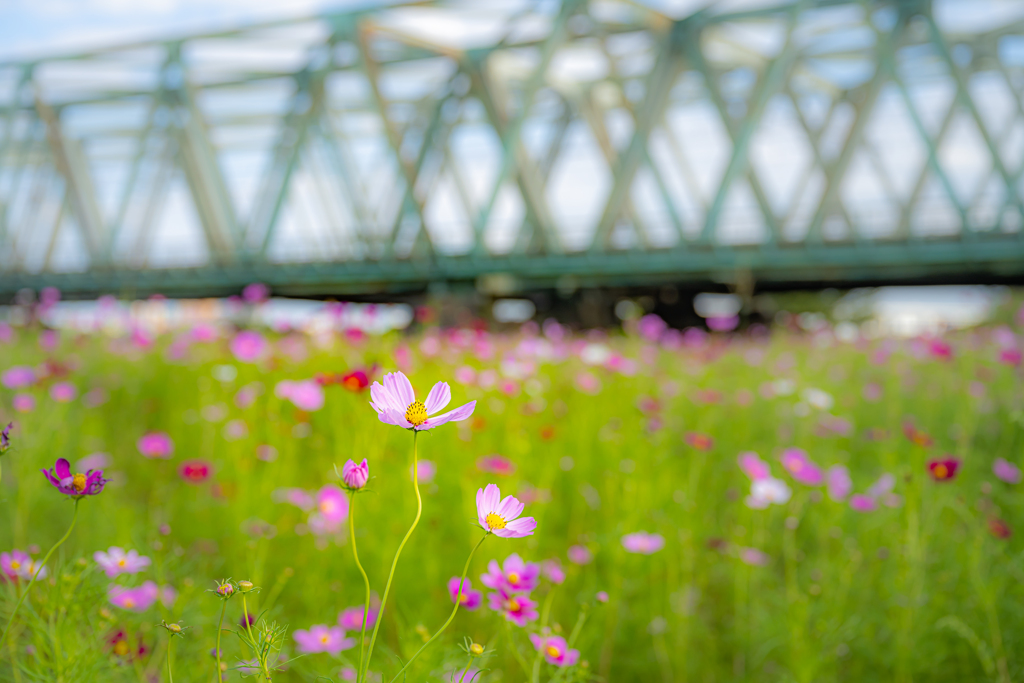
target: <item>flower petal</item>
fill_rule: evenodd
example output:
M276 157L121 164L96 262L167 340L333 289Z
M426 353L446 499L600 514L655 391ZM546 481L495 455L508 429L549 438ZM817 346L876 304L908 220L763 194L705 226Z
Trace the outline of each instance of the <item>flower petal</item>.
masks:
M514 497L510 495L505 498L499 505L497 512L507 522L512 520L520 516L524 509L524 505Z
M425 402L425 408L428 415L431 415L441 410L447 406L451 399L451 393L449 385L445 382L438 382L432 388Z
M518 538L532 535L537 525L536 520L532 517L524 517L509 522L504 529L495 531L495 534L507 538Z
M70 466L68 460L61 458L56 461L54 468L54 473L58 479L64 479L71 476Z
M409 405L415 401L415 394L412 386L409 380L401 371L384 375L385 388L388 388L394 400L399 408L404 411Z
M451 421L461 421L466 419L472 415L475 409L476 401L474 400L458 408L438 416L429 418L424 424L416 429L423 430L431 429Z

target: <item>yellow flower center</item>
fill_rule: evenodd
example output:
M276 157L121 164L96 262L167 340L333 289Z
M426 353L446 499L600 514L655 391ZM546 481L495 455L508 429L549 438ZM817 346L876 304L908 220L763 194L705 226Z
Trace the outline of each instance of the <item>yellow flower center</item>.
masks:
M427 412L423 403L418 401L415 401L409 405L405 413L405 419L414 426L419 426L425 423L428 417Z
M345 387L351 390L355 390L360 388L360 381L358 377L352 377L347 378L343 382Z
M469 597L466 593L462 593L459 598L460 602L460 603L464 603L468 601Z
M516 612L520 610L520 605L516 599L512 598L506 602L506 607L509 611Z
M123 606L128 609L131 609L135 607L135 603L133 599L129 598L126 598L123 602Z
M124 640L120 640L115 643L114 648L114 652L116 655L123 656L127 654L129 650L128 643Z
M514 572L508 574L508 579L509 583L513 584L517 584L520 578L518 574ZM505 525L502 523L502 527Z
M72 483L73 488L76 492L81 493L85 490L86 484L86 475L79 473L73 476Z
M127 566L126 565L126 560L123 558L118 561L118 566L123 567Z
M504 529L506 526L506 522L504 518L497 514L492 512L485 517L486 524L493 530L498 529Z
M10 568L15 571L21 568L21 562L16 560L12 560L10 563Z
M547 655L553 658L557 658L561 655L561 651L556 647L550 644L546 649Z
M942 464L938 464L934 469L934 475L939 479L945 479L948 475L948 468Z
M325 635L321 637L321 643L326 644L328 641L328 636Z

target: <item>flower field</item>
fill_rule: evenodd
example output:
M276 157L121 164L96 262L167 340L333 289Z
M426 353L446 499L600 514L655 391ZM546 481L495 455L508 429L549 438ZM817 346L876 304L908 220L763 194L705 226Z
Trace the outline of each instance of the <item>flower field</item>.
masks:
M507 682L638 681L1002 681L1024 678L1024 556L1020 540L1024 407L1020 327L996 325L931 338L840 341L829 325L727 334L672 330L652 315L612 332L574 332L553 322L502 332L427 327L372 337L358 330L276 331L210 323L158 334L139 328L118 336L0 325L0 418L12 424L0 444L0 681L210 681L222 680Z

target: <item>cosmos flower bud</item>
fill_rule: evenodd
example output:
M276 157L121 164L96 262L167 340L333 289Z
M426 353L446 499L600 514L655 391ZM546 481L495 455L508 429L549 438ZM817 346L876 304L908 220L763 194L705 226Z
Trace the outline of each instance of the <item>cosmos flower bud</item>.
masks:
M367 460L364 458L361 463L357 465L353 460L349 459L345 464L343 468L342 475L343 480L350 489L357 490L363 488L366 484L368 480L368 467Z
M225 582L218 585L215 591L217 595L223 598L228 598L232 596L235 590L234 585L229 582Z
M180 633L182 629L181 626L176 623L168 624L166 628L170 631L174 633Z
M475 642L470 645L470 652L474 655L478 656L483 654L484 650L483 646Z
M247 593L253 590L254 586L252 582L245 580L239 581L237 585L239 590L243 593Z

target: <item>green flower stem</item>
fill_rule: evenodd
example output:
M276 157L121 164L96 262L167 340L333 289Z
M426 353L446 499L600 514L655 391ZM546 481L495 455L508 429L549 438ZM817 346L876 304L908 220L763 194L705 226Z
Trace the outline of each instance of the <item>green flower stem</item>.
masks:
M530 668L523 657L517 645L514 640L510 622L505 620L506 633L510 648L521 667L525 675L530 676Z
M474 659L471 655L468 662L466 666L461 675L458 683L463 683L463 682Z
M377 634L382 622L390 589L399 558L406 544L420 521L422 510L422 500L418 485L418 452L417 447L418 431L414 430L413 455L413 480L417 503L417 511L413 522L399 546L395 554L382 599L380 610L372 634L365 661L365 666L359 680L364 680L370 664ZM365 624L369 614L364 614L363 619Z
M216 647L216 668L217 666L216 682L220 683L223 681L221 657L221 637L223 621L226 608L227 600L222 598L222 609L218 625Z
M39 575L43 570L47 562L56 549L64 543L70 535L75 525L77 518L78 508L81 498L79 497L74 500L75 507L71 523L67 531L64 535L47 553L42 560L15 606L4 630L0 637L0 645L1 647L12 627L13 621L20 607L24 601Z
M361 628L360 642L360 653L359 666L357 670L357 683L361 683L363 674L363 669L365 661L365 634L368 617L370 601L370 586L368 577L359 559L358 555L354 530L354 505L356 497L354 494L349 507L349 523L350 537L354 560L363 578L365 587L365 602Z
M167 651L167 668L169 683L173 683L173 680L171 664L171 644L173 640L173 636L168 638Z
M253 637L247 610L246 595L242 592L243 612L244 618L248 635L253 646L253 650L259 664L262 669L267 681L272 680L266 663L267 654L262 651L262 644L257 642ZM266 651L269 653L269 646Z
M448 619L407 662L392 680L391 683L395 683L402 675L402 674L423 651L438 637L443 633L453 620L461 603L462 591L466 576L472 559L476 551L482 544L490 534L488 531L480 540L472 550L466 562L463 573L460 580L459 591L455 600L455 605Z

